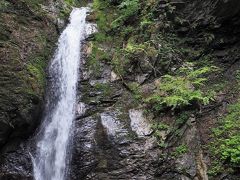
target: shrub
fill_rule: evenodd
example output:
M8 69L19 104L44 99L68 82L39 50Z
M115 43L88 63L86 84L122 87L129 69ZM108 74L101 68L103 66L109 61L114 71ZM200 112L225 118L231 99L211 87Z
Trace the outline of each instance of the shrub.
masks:
M140 4L139 0L125 0L119 5L119 9L120 7L122 14L123 12L123 15L126 19L136 14L138 11L140 7L139 4Z
M124 22L125 22L135 15L136 15L140 8L140 4L139 0L123 0L119 6L118 7L120 10L119 14L122 14L117 19L113 21L112 26L114 28L116 28L124 24Z
M214 100L214 92L204 92L201 88L204 84L207 79L202 76L212 71L216 67L203 67L195 70L192 63L188 63L187 65L182 67L175 76L169 75L162 76L159 82L157 83L155 92L145 99L145 102L152 104L157 111L165 107L171 107L172 109L179 108L196 103L207 105L212 100Z
M114 70L117 74L118 75L121 77L125 75L126 73L126 69L127 71L126 65L129 64L129 60L126 58L124 58L123 54L121 49L116 48L113 54L113 57L111 61L111 64Z
M125 50L125 54L129 57L138 57L138 58L143 56L145 55L149 57L156 57L157 55L157 50L153 47L151 46L150 42L146 42L142 44L140 44L130 43L132 42L128 43L125 49L123 50Z
M93 3L93 8L96 18L96 20L98 28L99 31L104 33L108 32L111 28L110 25L112 21L113 21L115 8L112 6L110 6L109 1L99 0L94 0ZM106 15L107 13L107 17Z

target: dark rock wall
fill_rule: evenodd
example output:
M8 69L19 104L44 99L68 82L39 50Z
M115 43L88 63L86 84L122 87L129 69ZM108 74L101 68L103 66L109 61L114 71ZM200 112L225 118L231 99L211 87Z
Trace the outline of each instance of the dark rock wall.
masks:
M232 28L239 27L240 23L239 19L240 13L240 2L236 0L225 0L227 1L221 0L213 1L209 0L201 1L191 1L191 2L182 0L183 4L181 4L180 8L178 8L180 16L181 16L187 20L188 20L190 24L194 23L198 23L199 27L210 29L212 29L212 30L221 28L222 29L227 28L231 28L231 30L233 30Z
M57 30L53 20L50 16L44 15L48 13L42 10L39 3L46 4L50 2L44 1L16 1L12 0L6 1L0 1L0 85L0 149L12 138L21 137L27 137L32 130L36 126L41 114L42 103L43 99L43 94L45 86L45 68L54 48L54 44L57 36Z
M137 179L142 180L149 179L147 180L159 179L155 177L160 151L155 138L151 136L151 118L144 117L143 109L139 108L138 104L134 104L134 99L122 84L119 78L115 77L114 73L108 64L102 62L98 76L93 75L97 72L92 72L89 68L89 62L83 62L79 90L77 110L77 117L75 123L72 148L72 159L70 169L70 180L86 179L90 180L120 179L133 180ZM88 42L83 54L90 55L91 51L91 42Z
M233 90L236 85L235 76L236 70L240 69L239 58L240 51L239 40L240 36L239 31L239 1L232 0L226 1L199 0L187 1L171 1L177 8L174 15L182 19L182 24L174 23L174 17L172 20L174 25L173 32L177 34L183 41L182 46L189 47L195 49L200 50L200 55L191 60L198 61L201 57L208 56L212 56L213 64L223 69L223 72L216 75L216 77L209 77L212 82L217 83L222 80L230 82L227 86L220 89L220 92L215 102L192 113L185 123L177 127L177 114L165 113L165 115L158 114L151 120L169 125L174 130L171 132L161 130L160 135L167 147L158 147L156 140L152 141L146 149L146 145L152 135L140 137L137 136L133 126L129 126L132 122L130 110L134 109L141 110L141 105L133 103L132 95L123 85L120 78L115 76L114 70L106 64L100 63L100 73L94 76L94 72L88 69L83 73L86 77L81 81L80 92L84 93L79 98L79 108L83 102L86 105L84 113L77 118L76 124L71 175L72 179L76 179L80 177L84 179L154 179L164 180L181 179L187 180L228 179L235 180L239 179L239 173L233 174L226 172L221 172L215 177L209 176L209 171L212 161L208 145L212 141L211 134L211 129L217 126L217 122L226 112L226 105L233 103L239 95ZM185 144L189 149L180 155L173 155L180 144ZM132 69L131 73L127 73L125 81L137 79L136 75L140 73L135 69ZM169 2L165 0L159 0L160 8ZM118 5L120 1L109 1L114 5ZM151 90L152 82L144 86ZM138 128L142 129L143 123L138 124ZM100 48L106 49L110 47L104 46ZM108 124L105 123L107 118Z
M201 55L211 55L215 59L216 65L227 69L231 67L239 58L239 53L240 25L240 2L235 0L223 0L213 1L209 0L207 1L181 1L184 2L177 10L177 15L184 20L184 24L177 24L175 29L182 38L188 39L186 44L194 48L200 48L204 51ZM206 42L206 38L209 38L208 42Z

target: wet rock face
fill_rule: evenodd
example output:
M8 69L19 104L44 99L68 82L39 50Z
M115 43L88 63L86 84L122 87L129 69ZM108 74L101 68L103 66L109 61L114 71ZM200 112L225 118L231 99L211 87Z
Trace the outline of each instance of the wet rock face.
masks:
M86 179L102 180L109 179L149 180L156 179L155 174L157 167L157 162L160 151L157 145L156 140L151 134L151 121L144 116L143 110L133 106L131 97L127 90L122 85L118 78L115 77L110 67L106 64L102 64L101 75L96 79L89 70L87 66L87 62L85 62L82 74L88 74L88 76L82 76L79 95L78 116L76 121L73 142L73 147L70 177L71 180ZM99 83L104 84L104 89L99 88ZM90 52L87 47L84 51ZM111 88L111 90L106 90L106 87Z
M137 132L134 131L128 123L130 119L124 119L120 118L119 113L111 109L107 109L102 112L86 118L80 119L76 122L76 127L74 141L72 165L71 170L71 179L97 179L101 180L108 179L155 179L154 175L156 170L157 160L160 152L156 144L156 140L150 136L148 137L141 134L141 138L138 137ZM141 127L141 124L137 125Z
M75 127L73 144L72 159L71 168L71 172L75 172L71 174L71 179L81 179L85 177L85 175L90 173L95 167L97 163L97 161L95 155L96 146L94 137L96 132L97 126L97 119L95 119L91 117L87 117L79 120L75 123Z
M22 143L17 145L18 147L16 151L15 147L16 145L12 144L12 147L8 146L8 149L5 149L3 154L0 159L0 179L3 180L33 180L33 175L32 171L33 167L32 167L30 151L28 145L27 147L27 143L22 141Z

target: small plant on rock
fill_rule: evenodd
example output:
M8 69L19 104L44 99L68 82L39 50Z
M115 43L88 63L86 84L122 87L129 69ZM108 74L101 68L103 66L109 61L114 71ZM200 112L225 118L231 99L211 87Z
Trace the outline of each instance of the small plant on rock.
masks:
M188 148L187 145L183 144L181 145L177 147L176 148L174 153L173 151L173 156L178 157L188 152Z

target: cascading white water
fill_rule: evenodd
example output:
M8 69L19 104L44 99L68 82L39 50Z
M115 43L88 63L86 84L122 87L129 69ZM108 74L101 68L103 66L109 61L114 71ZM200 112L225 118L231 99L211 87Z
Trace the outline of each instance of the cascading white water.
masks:
M64 180L66 175L67 153L70 133L75 113L75 106L78 77L78 72L81 56L81 43L85 38L87 26L86 21L87 8L74 8L70 16L70 22L59 38L58 45L58 49L57 49L49 70L50 78L52 85L50 92L47 106L50 110L46 109L46 114L39 135L39 140L37 144L37 150L36 155L33 159L34 169L34 176L35 180Z

